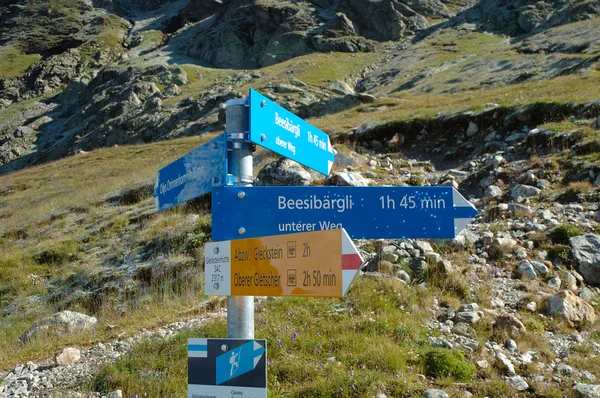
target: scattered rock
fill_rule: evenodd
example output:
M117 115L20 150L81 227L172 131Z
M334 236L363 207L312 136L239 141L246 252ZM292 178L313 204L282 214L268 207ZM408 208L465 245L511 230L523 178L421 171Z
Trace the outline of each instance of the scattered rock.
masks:
M477 124L473 123L475 122L470 122L466 131L467 136L471 137L475 135L479 130Z

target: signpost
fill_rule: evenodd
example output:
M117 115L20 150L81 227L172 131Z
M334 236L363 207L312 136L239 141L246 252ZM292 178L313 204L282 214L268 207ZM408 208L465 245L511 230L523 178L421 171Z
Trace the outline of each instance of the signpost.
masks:
M251 295L282 296L341 297L346 294L363 261L357 249L344 229L332 230L272 236L248 239L207 243L205 250L205 294L212 295L244 296Z
M227 137L225 133L221 135L159 170L154 190L155 203L158 211L162 211L200 196L211 191L213 186L225 185L227 177L227 165L225 161L227 153Z
M333 164L335 151L332 147L327 134L250 88L250 140L254 143L262 146L323 174L328 175Z
M191 338L188 341L188 398L208 397L221 398L241 397L246 398L267 398L266 379L266 340Z
M327 134L251 89L248 98L226 101L226 132L160 170L153 195L159 212L212 191L213 221L213 242L205 244L205 289L207 295L228 295L228 339L188 339L188 398L224 397L266 398L266 340L254 340L254 295L281 296L316 296L341 297L346 294L363 261L351 238L454 238L477 213L476 209L452 187L253 187L253 153L255 143L326 175L330 173L335 153Z
M213 190L213 240L240 239L272 235L345 228L352 239L407 238L454 238L477 214L476 208L452 187L254 187L250 189L223 187Z

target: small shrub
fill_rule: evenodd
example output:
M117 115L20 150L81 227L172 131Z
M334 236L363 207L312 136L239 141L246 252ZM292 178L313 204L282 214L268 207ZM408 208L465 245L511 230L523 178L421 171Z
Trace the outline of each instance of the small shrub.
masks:
M572 182L562 195L559 196L558 201L562 203L578 203L582 201L586 194L590 192L591 188L591 184L588 182Z
M447 274L441 264L429 264L424 273L424 279L429 286L441 289L441 290L455 295L460 298L465 299L469 296L471 292L464 278L463 278L458 274Z
M564 245L568 244L571 237L577 236L582 234L582 230L578 226L571 224L563 224L553 229L549 232L549 236L553 243L558 244L564 244Z
M477 385L474 392L476 396L486 396L490 398L506 398L517 397L521 396L518 391L510 386L509 382L500 379L496 379L488 382Z
M77 259L78 246L76 242L72 241L66 241L58 244L57 245L43 250L33 256L33 260L40 265L61 265Z
M559 261L560 263L565 264L569 263L571 256L571 247L567 244L557 244L552 247L548 249L548 258L553 262Z
M474 364L467 360L461 352L444 349L433 349L425 354L425 365L427 375L437 378L448 377L449 375L458 381L466 382L472 380L476 370Z

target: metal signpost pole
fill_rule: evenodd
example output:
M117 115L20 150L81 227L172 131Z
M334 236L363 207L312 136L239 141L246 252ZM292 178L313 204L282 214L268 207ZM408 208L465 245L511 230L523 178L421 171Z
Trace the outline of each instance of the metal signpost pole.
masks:
M235 186L251 186L253 182L253 161L251 144L246 141L246 134L249 130L249 107L248 98L237 100L230 100L226 102L226 131L232 146L228 153L228 174L233 176ZM228 338L235 338L254 339L254 296L228 296L227 303L228 312L227 316ZM240 228L239 235L243 238L244 228Z

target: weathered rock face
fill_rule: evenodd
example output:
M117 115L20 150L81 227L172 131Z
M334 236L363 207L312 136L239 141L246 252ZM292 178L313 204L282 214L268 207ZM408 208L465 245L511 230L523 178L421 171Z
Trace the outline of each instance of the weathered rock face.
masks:
M38 332L43 331L52 334L59 334L79 332L90 329L97 323L97 319L83 314L71 311L63 311L42 319L37 322L20 337L19 341L27 341L34 338Z
M0 172L7 172L44 161L54 160L82 150L86 151L96 148L121 144L129 144L155 141L166 137L196 134L209 130L223 122L218 117L220 104L238 95L229 84L225 86L209 87L195 99L182 103L175 112L162 109L163 97L175 95L178 90L163 94L156 84L163 86L184 85L188 82L187 74L179 66L162 64L142 70L131 68L107 68L96 74L92 74L85 79L75 79L60 96L63 106L44 123L36 123L35 135L37 151L17 159L16 150L20 156L30 151L30 142L24 138L11 138L9 143L0 146ZM17 126L12 124L5 127L0 124L0 142L6 134L12 135ZM248 80L233 73L228 79L235 85ZM2 165L10 160L10 164Z
M483 0L478 3L471 14L472 19L481 21L484 29L504 32L511 35L517 35L546 29L550 27L593 18L600 16L600 1L582 1L550 0L532 3L515 0L506 1L494 0Z
M348 0L335 4L322 1L314 2L315 8L303 3L260 3L248 0L212 2L194 1L178 16L180 23L203 21L196 27L197 31L192 44L187 49L188 54L216 67L243 68L253 68L271 65L314 51L331 51L354 52L375 50L369 39L380 41L396 40L404 36L406 32L416 32L430 27L426 17L439 18L453 15L439 0L400 2L396 1Z
M195 41L188 48L188 54L214 66L236 68L252 68L268 65L286 60L290 58L308 53L310 49L307 38L306 30L317 28L320 19L308 11L304 11L285 3L278 5L253 4L249 1L231 3L224 7L207 22L201 25Z
M583 277L586 283L598 286L600 286L600 236L593 234L587 234L570 238L569 242L572 248L571 251L576 260L579 265L578 271Z
M582 299L574 294L570 291L562 291L555 295L551 296L547 299L547 306L549 315L562 319L573 325L577 325L583 322L588 322L593 323L596 318L595 312L593 307Z

